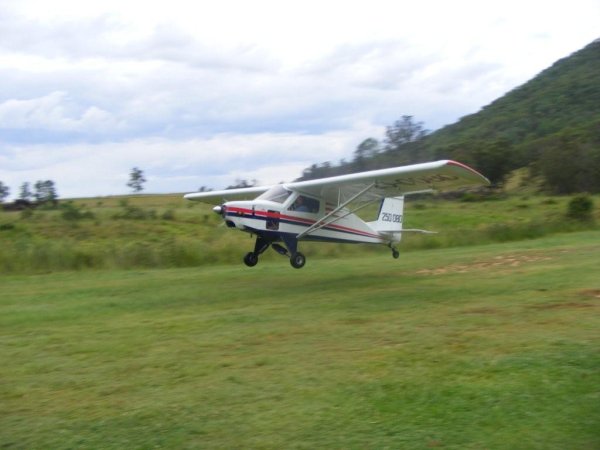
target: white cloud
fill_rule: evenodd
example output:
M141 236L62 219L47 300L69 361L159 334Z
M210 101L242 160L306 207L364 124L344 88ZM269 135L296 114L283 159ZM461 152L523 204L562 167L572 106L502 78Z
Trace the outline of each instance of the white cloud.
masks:
M17 190L18 182L52 178L62 187L61 195L122 193L130 167L139 166L148 171L149 191L189 190L205 185L218 188L231 183L236 177L255 178L267 183L296 178L309 164L349 157L358 143L368 137L382 138L384 127L407 113L433 130L475 111L553 63L597 38L600 4L594 0L577 0L567 3L509 0L495 4L467 0L407 2L376 0L369 2L307 0L299 4L272 0L207 2L154 2L107 0L100 2L79 2L72 0L4 0L0 9L0 126L4 145L0 148L0 179Z
M0 103L0 128L23 130L34 129L39 129L59 131L86 132L92 134L115 129L116 123L109 113L95 106L91 106L81 111L77 111L77 107L71 103L64 92L56 91L42 97L30 99L12 99Z
M202 186L222 188L234 182L235 178L256 179L265 184L271 184L296 179L303 169L316 161L322 161L324 156L333 163L350 155L347 149L354 149L367 135L382 134L383 128L357 123L354 130L319 134L268 133L254 134L224 134L202 139L193 139L178 141L160 138L140 139L122 142L90 144L67 144L15 146L8 148L0 158L0 180L15 188L26 181L33 182L40 179L53 179L56 183L62 197L118 194L127 192L126 183L130 169L135 166L143 169L148 177L147 192L178 192L193 191Z

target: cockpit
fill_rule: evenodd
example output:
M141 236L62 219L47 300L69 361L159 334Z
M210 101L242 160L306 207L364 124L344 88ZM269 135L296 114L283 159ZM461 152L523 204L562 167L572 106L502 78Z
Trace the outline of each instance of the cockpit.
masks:
M282 185L276 185L271 188L255 199L258 200L264 200L282 204L290 211L305 212L315 214L319 213L320 209L320 201L314 198L285 189Z
M319 200L299 194L288 208L290 211L305 212L311 213L315 214L319 212L320 208L320 204Z
M281 185L276 185L271 188L259 196L256 200L265 200L283 204L290 196L293 192L286 189Z

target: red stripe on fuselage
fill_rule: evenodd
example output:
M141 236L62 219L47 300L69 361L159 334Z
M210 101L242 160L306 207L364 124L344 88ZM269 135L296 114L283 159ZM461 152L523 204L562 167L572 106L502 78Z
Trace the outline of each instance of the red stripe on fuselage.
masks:
M246 215L286 220L291 221L300 222L300 224L310 226L318 221L284 214L265 211L260 211L236 207L228 207L226 211ZM335 231L339 231L352 233L374 238L381 238L381 236L379 235L352 228L334 224L330 224L323 227L326 229L331 228Z

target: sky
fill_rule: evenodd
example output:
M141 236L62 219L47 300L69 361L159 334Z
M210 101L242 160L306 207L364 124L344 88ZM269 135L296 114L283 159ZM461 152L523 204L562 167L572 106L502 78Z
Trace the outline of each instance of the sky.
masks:
M61 198L100 196L128 193L127 183L132 167L141 167L147 179L145 193L193 192L204 186L218 190L240 179L255 180L264 185L293 180L312 164L351 158L356 147L369 136L383 141L386 126L408 114L432 131L475 112L554 63L600 37L600 0L484 2L480 1L326 0L278 0L162 1L0 0L0 179L16 197L22 183L53 179Z

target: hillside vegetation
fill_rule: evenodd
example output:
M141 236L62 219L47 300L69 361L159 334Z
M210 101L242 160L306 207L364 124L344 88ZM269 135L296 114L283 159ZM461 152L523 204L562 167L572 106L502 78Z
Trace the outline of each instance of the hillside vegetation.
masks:
M527 167L531 177L541 177L545 190L553 193L600 192L600 75L600 40L596 40L581 50L557 62L523 85L513 90L476 113L463 117L456 123L429 134L409 115L388 127L382 146L375 138L368 138L357 147L354 160L336 165L328 163L313 166L304 171L303 180L342 173L447 158L454 159L472 165L497 184L503 184L508 173L519 168Z

